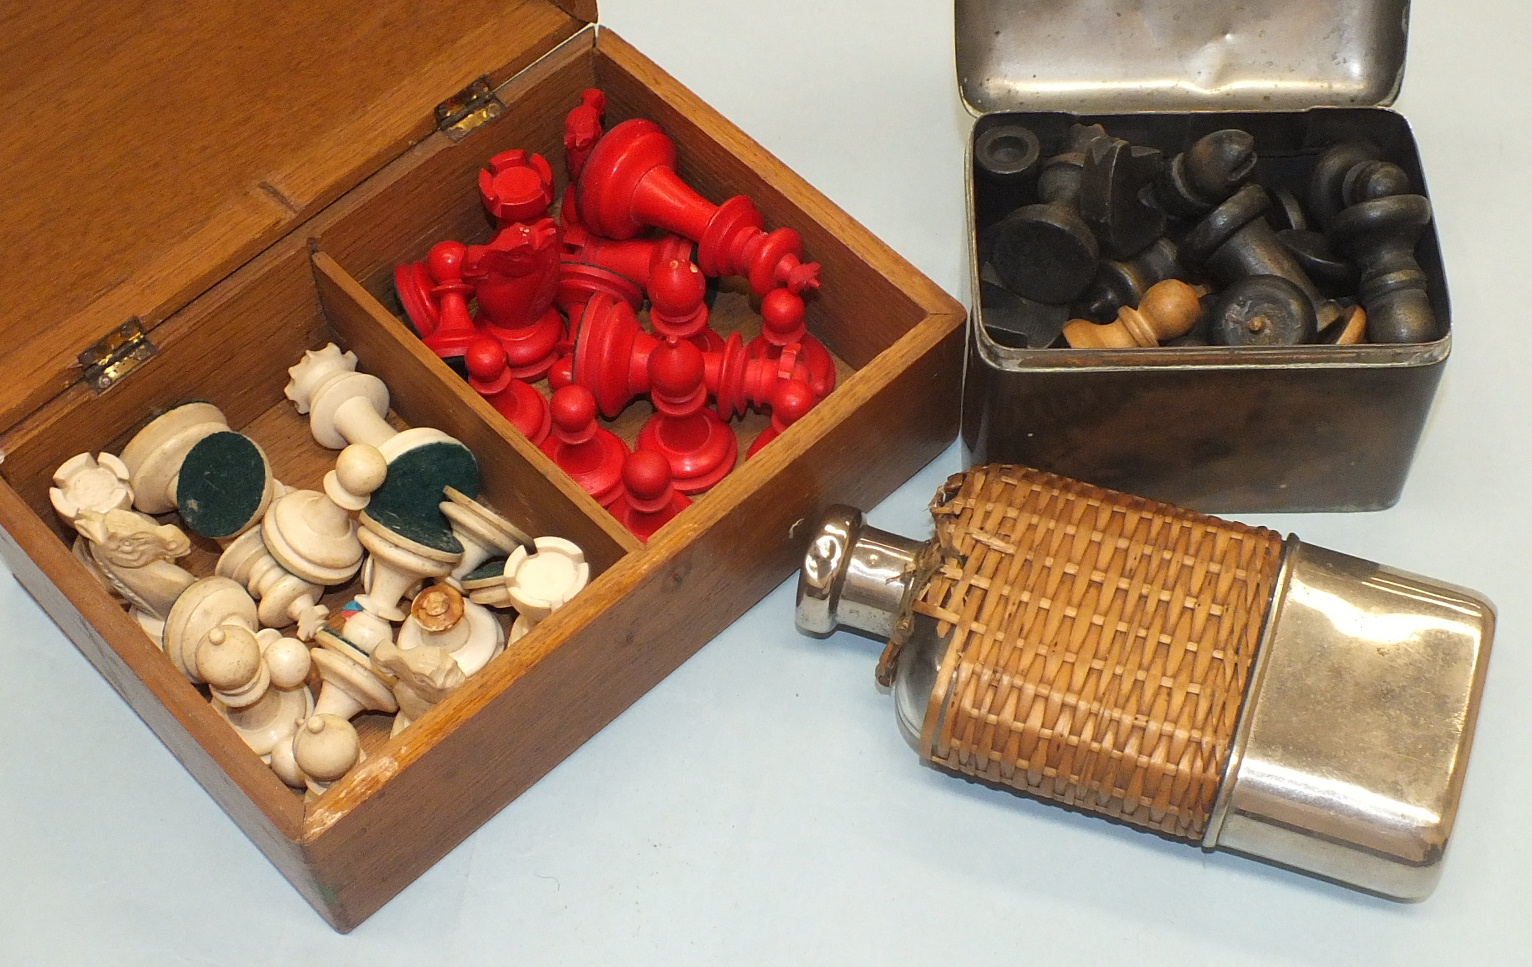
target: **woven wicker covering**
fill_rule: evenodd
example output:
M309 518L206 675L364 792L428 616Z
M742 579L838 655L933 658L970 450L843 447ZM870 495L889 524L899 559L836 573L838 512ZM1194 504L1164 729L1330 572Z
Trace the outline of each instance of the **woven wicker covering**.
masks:
M922 744L941 765L1174 836L1198 841L1206 830L1282 557L1281 535L1024 468L989 465L952 477L934 500L936 570L914 610L937 620L939 633L952 640L933 691Z

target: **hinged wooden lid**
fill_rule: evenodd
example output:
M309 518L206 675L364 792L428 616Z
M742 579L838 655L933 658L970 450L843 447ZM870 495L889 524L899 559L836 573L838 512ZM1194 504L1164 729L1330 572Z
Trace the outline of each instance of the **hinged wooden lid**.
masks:
M0 430L7 429L82 376L79 354L135 317L149 329L436 128L433 109L481 77L499 85L595 18L595 0L345 0L274 7L136 0L107 9L74 0L15 5L0 22L0 257L0 329L6 342L0 361Z

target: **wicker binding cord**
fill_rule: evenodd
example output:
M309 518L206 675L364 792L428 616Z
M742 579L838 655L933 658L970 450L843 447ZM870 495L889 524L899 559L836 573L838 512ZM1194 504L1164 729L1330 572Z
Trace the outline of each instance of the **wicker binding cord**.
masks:
M1278 534L1020 467L988 466L951 477L932 503L940 562L914 609L937 620L938 632L951 642L933 690L921 744L939 765L1177 837L1200 841L1208 823L1280 565L1282 541Z

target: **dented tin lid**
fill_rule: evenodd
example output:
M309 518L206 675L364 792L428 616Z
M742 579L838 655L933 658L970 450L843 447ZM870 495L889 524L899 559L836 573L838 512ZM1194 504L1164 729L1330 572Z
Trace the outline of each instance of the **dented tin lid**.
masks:
M1304 2L1167 0L1150 4L1137 0L956 0L956 61L962 99L974 114L1002 111L1067 111L1079 114L1203 110L1302 110L1310 107L1371 106L1391 103L1400 88L1405 62L1409 0L1308 0Z

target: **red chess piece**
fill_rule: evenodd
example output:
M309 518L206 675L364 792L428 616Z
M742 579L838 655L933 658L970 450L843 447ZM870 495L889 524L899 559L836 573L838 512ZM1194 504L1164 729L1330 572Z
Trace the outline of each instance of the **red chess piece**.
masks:
M809 386L798 379L789 379L779 384L771 402L771 425L759 435L747 451L747 459L756 455L762 448L775 439L789 426L796 422L809 412L817 401Z
M646 292L657 267L673 259L691 262L695 246L690 240L668 232L651 238L615 240L599 237L579 226L570 227L566 222L563 237L563 257L558 304L567 311L572 311L571 305L583 302L592 292L606 292L631 304L636 310L642 308Z
M551 427L551 413L547 400L533 387L512 375L507 365L506 354L500 343L492 337L481 336L469 343L464 357L471 387L482 396L509 422L535 445L540 446L548 437Z
M619 521L641 540L648 541L658 529L692 503L691 499L675 490L669 463L663 455L639 448L626 459L623 469L624 494L622 498L613 508L613 512Z
M542 379L557 357L559 344L566 338L563 318L553 304L559 280L559 231L554 221L545 218L532 223L518 223L507 226L487 245L468 247L463 266L462 277L473 285L480 311L478 322L485 333L501 341L512 375L522 380Z
M700 269L693 263L672 257L656 268L649 279L648 290L651 304L649 318L655 334L662 338L672 336L690 341L704 352L718 352L723 348L724 340L709 324L709 309L706 303L706 280Z
M702 352L688 341L670 337L654 348L648 358L650 398L656 410L639 434L638 447L661 453L670 464L675 489L691 496L715 485L734 468L738 452L738 442L732 430L707 404L708 393L705 381L705 362Z
M605 294L597 294L585 307L579 322L573 356L572 377L575 383L588 389L597 401L601 413L608 418L615 418L636 397L651 391L649 359L658 341L642 329L635 312L627 303Z
M574 383L573 370L574 357L572 352L560 356L548 373L548 383L551 390L556 392L557 390Z
M406 316L418 335L424 338L433 334L440 323L439 309L431 293L435 285L424 261L397 265L395 271L395 288Z
M502 227L516 222L531 222L543 217L551 206L554 195L552 170L547 160L538 154L517 149L497 154L479 174L479 189L484 206Z
M571 110L566 118L564 140L566 166L572 181L578 178L588 155L604 132L605 95L601 90L592 88L582 92L580 105Z
M752 358L778 359L787 347L798 343L797 359L807 368L810 388L817 399L822 399L833 390L836 379L834 359L824 345L807 331L804 300L800 296L785 289L774 289L764 296L761 303L762 333L748 344L747 353Z
M622 464L630 450L618 436L596 423L596 402L590 391L578 385L571 385L556 391L551 402L552 433L539 447L578 484L604 506L610 508L622 496Z
M436 284L430 292L439 309L438 326L423 341L436 355L451 364L460 362L470 342L479 335L468 310L468 299L474 288L462 278L466 246L456 241L444 241L433 246L426 261L427 270Z
M730 334L721 353L710 353L705 356L706 380L709 391L716 399L719 415L726 420L751 408L762 409L769 407L780 384L790 380L798 380L813 389L808 367L798 358L799 344L787 345L776 360L760 358L750 359L739 333Z
M698 264L707 275L745 275L758 296L778 286L797 292L819 286L818 263L802 263L802 238L790 228L764 232L764 218L748 197L736 196L715 207L683 181L674 170L676 157L674 143L656 124L645 119L629 119L607 132L590 152L576 186L580 219L591 232L613 239L630 239L651 226L673 231L699 243Z

